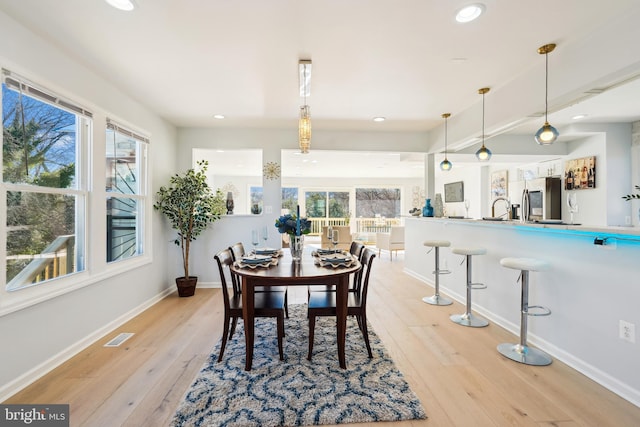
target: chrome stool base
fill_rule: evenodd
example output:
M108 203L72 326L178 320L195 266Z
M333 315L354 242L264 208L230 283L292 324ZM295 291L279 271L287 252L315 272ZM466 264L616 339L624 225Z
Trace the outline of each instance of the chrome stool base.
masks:
M458 314L450 316L450 320L460 325L470 327L483 327L488 326L489 322L485 319L474 315L471 313L467 313L460 315Z
M452 301L440 295L434 295L430 297L425 297L421 300L424 302L433 305L444 306L453 304L452 303Z
M527 346L523 346L519 344L504 343L497 346L498 351L504 356L514 361L528 365L539 366L545 366L552 363L552 358L546 353L540 350Z
M435 278L435 294L430 297L426 297L422 298L422 301L431 305L442 306L452 305L452 301L447 298L441 296L439 292L439 279L441 274L450 274L451 271L444 269L440 269L439 252L440 247L450 247L450 241L439 241L433 240L431 241L425 241L423 245L432 248L428 251L430 252L435 249L435 270L431 272L433 273Z

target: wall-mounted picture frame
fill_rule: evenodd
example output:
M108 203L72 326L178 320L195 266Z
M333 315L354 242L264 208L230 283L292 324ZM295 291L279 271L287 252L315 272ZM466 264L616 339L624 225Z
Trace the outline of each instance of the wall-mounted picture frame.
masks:
M464 202L464 184L462 180L457 182L449 183L444 184L445 202Z
M596 188L596 157L593 156L569 160L565 162L564 178L565 180L565 190L570 190L591 189Z
M508 170L503 170L491 173L491 195L492 199L499 197L507 197L508 187Z

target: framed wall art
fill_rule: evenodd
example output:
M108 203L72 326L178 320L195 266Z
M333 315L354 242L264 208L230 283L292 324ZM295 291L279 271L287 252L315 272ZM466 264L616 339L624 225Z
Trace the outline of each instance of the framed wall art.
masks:
M456 182L444 184L445 202L460 202L464 201L464 192L463 181L458 181L460 182Z
M496 171L491 174L491 195L492 199L499 197L507 197L508 177L508 173L507 169L502 171Z
M565 180L565 190L591 189L596 187L596 159L595 155L590 157L587 157L569 160L565 162L564 178Z

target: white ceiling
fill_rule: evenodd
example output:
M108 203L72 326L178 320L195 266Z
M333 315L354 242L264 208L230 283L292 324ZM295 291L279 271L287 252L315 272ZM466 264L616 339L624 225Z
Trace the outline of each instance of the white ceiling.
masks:
M639 0L481 0L486 6L486 13L473 23L461 24L454 21L455 11L470 0L241 0L135 0L138 7L132 12L117 11L102 0L0 0L0 10L72 55L77 60L178 127L250 127L296 129L298 110L302 102L298 89L298 59L311 59L313 63L310 104L314 129L427 132L442 125L441 113L448 111L461 112L479 102L478 88L492 86L492 92L541 65L537 47L553 41L564 49L594 33L603 25L640 9ZM589 113L585 121L634 121L640 119L640 83L610 94L605 101L602 95L572 107L568 112L550 116L556 126L566 125L574 112ZM541 125L539 119L515 131L531 132ZM387 121L374 124L372 117L385 116ZM225 120L214 120L213 114L225 114Z

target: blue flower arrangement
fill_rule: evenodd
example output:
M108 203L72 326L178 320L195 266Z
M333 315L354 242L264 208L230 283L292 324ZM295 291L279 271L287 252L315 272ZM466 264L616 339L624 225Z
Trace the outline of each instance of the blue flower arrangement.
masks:
M287 214L279 217L275 222L275 226L281 234L287 233L291 236L298 234L297 231L298 223L300 228L299 235L309 234L311 230L311 221L305 218L300 218L298 221L298 217L294 214Z

